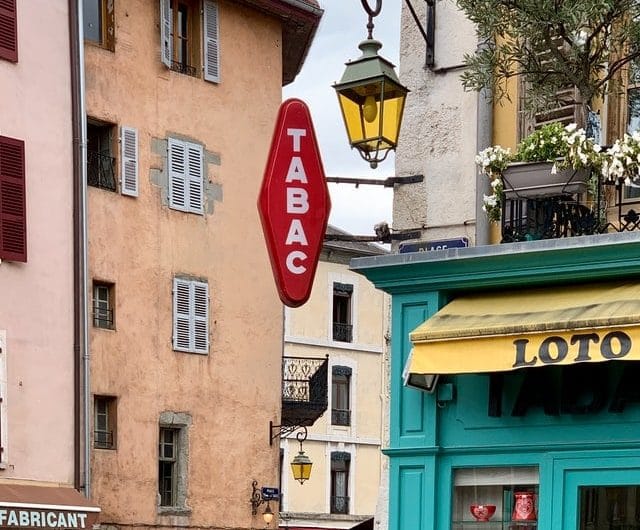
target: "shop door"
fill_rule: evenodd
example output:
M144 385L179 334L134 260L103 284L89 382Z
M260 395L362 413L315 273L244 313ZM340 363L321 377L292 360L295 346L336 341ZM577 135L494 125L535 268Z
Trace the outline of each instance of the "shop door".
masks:
M640 468L624 469L574 470L567 471L565 478L565 491L563 511L563 528L581 530L640 530Z

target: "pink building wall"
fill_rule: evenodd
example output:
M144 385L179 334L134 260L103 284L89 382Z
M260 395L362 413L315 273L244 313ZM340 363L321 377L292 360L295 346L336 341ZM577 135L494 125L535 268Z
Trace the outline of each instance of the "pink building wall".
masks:
M0 330L6 330L6 346L0 359L6 358L6 380L0 390L3 400L0 405L4 451L0 473L0 482L9 478L71 485L73 478L73 387L72 152L70 62L67 2L44 0L17 1L18 25L18 63L0 60L0 134L25 141L28 262L24 263L3 261L0 265Z

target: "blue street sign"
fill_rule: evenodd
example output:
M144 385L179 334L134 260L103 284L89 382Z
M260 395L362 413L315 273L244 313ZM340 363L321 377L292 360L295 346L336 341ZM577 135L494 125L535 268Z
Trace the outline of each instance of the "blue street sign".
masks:
M279 490L278 488L270 487L262 487L261 490L262 499L265 500L278 500L279 498Z
M399 247L399 252L402 253L421 252L437 250L443 250L453 248L463 248L469 246L469 241L467 237L458 237L460 238L447 239L430 241L426 241L406 243L401 243Z

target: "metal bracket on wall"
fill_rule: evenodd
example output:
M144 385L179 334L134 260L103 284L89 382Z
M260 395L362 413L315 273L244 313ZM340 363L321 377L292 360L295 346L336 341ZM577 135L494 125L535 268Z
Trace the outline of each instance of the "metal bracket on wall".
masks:
M426 30L423 26L420 21L410 0L404 0L416 24L426 43L426 51L425 66L433 70L435 63L435 0L425 0L427 7L427 13Z
M379 179L374 179L355 177L326 177L325 179L327 183L348 184L354 184L357 188L361 185L378 185L386 187L393 187L397 185L409 184L423 182L424 178L424 175L419 174L417 175L413 175L401 177L397 176L393 177L389 177L383 180Z
M298 441L302 442L306 440L308 434L307 427L303 425L274 425L271 420L269 424L269 429L270 445L273 445L273 440L277 438L284 438L289 436L289 435L297 430L302 430L296 436Z

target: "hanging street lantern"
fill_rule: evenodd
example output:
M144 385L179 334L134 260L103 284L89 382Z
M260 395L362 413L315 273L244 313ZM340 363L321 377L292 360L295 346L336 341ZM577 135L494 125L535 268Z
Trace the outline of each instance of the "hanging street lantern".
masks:
M385 160L389 152L396 149L406 97L409 90L401 84L395 72L393 64L377 54L383 44L373 38L373 18L379 14L382 0L377 0L376 8L372 9L365 0L360 0L369 17L368 27L368 38L358 45L363 54L357 59L346 63L346 68L340 82L334 85L338 98L351 147L357 149L364 160L368 162L372 168L376 168L379 162Z
M312 462L308 456L302 450L302 442L300 442L300 450L298 454L294 458L291 463L292 472L294 479L298 481L302 484L310 478L311 471L312 467Z

